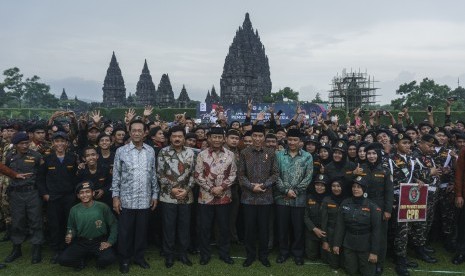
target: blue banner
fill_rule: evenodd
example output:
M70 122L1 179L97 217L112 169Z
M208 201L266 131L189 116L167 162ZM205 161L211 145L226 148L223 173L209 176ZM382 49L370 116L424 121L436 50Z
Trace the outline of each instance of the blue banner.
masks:
M245 120L247 112L247 104L228 104L224 105L214 104L199 103L197 109L197 118L203 123L216 123L220 111L224 113L223 114L227 119L229 123L233 121L238 121L242 123ZM264 103L254 104L252 109L251 116L252 120L255 120L257 116L261 111L265 112L265 121L269 120L270 114L268 111L271 104L275 114L281 111L280 120L282 124L287 124L296 113L297 103L295 102L282 103L276 103L272 104L268 103ZM325 118L328 104L300 103L301 111L302 111L300 115L306 124L316 124L316 118L321 112Z

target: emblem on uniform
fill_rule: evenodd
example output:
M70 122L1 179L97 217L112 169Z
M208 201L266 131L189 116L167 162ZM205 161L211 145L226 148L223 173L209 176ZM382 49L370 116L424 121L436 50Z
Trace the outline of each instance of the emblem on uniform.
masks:
M356 181L361 181L362 177L361 176L357 176Z
M343 147L344 143L343 145L343 142L339 142L338 145L338 147ZM341 136L342 136L342 135L341 134Z
M316 139L315 138L315 136L311 135L310 138L312 140Z
M420 191L417 186L416 188L414 186L410 188L409 193L409 199L411 203L417 203L420 197Z
M323 180L324 178L323 174L322 176L321 174L319 177L319 180Z
M403 139L403 134L398 134L398 139Z
M85 189L90 187L90 184L87 182L86 182L82 184L82 188Z
M101 220L96 220L98 221L95 221L96 228L101 228L103 223L102 222Z

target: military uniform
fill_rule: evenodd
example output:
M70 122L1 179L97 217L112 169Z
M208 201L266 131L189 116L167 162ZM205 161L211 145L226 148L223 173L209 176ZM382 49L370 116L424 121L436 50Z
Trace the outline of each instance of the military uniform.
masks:
M0 214L1 218L5 224L7 229L7 232L3 240L9 240L9 235L11 224L11 216L8 196L7 191L8 187L10 183L11 179L4 175L0 175ZM15 150L12 144L5 141L0 146L1 155L0 153L1 162L4 164L6 163L6 156L13 154Z
M321 229L326 233L326 237L322 237L322 242L328 242L331 252L323 251L322 258L334 269L339 268L341 264L341 260L340 256L333 253L332 249L334 245L334 238L339 205L331 196L329 196L324 198L321 204Z
M25 154L17 153L7 157L6 165L18 173L31 173L31 176L25 179L17 179L13 180L8 188L8 194L10 202L11 214L12 221L11 238L13 245L13 251L7 259L7 262L10 262L22 255L20 247L30 233L30 241L33 246L33 263L40 262L41 258L40 253L40 246L43 242L44 238L43 233L42 204L36 185L37 176L40 166L43 161L40 154L29 149Z
M321 213L320 211L322 203L317 201L313 195L309 194L307 200L307 205L305 209L304 220L305 226L306 228L305 235L306 253L308 258L312 260L316 260L321 254L321 244L322 240L313 232L314 227L322 229L321 224Z
M341 204L338 213L334 241L334 245L338 247L343 247L345 263L345 268L349 275L355 275L359 273L366 276L375 274L375 264L368 262L369 254L379 255L381 209L367 198L352 198L345 199Z

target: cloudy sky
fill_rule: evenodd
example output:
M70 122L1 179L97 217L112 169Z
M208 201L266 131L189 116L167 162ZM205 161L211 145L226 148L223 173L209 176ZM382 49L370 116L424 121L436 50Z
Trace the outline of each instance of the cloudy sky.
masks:
M84 0L76 1L41 0L3 1L0 19L0 70L18 66L26 77L37 75L52 87L52 92L59 95L63 86L70 97L101 101L103 80L114 50L125 80L127 93L134 91L146 58L156 87L163 73L169 74L176 98L184 83L192 100L204 100L207 91L214 85L219 93L219 84L225 58L236 31L243 21L245 13L249 12L253 27L258 30L270 62L273 91L288 86L300 92L302 100L312 100L319 91L326 99L332 78L344 69L366 71L378 81L380 103L389 103L400 84L429 77L440 83L455 88L459 77L465 83L465 1L430 1L424 0L396 1L374 1L370 0L348 1L280 1L276 0L248 1L205 0L193 1Z

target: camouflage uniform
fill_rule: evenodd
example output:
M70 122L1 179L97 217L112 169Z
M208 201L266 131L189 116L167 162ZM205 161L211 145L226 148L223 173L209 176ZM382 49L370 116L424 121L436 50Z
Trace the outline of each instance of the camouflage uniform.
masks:
M8 197L7 194L7 189L10 183L10 178L4 175L0 175L0 215L6 226L11 224L11 217ZM13 145L4 141L0 146L1 155L0 156L2 164L5 164L6 156L13 153L14 149Z
M436 148L436 150L433 159L438 166L447 167L451 168L451 172L448 174L442 175L439 180L438 203L437 210L440 212L441 218L442 231L446 236L449 241L455 233L456 217L456 211L454 203L455 196L454 191L454 177L451 177L454 175L453 164L453 159L450 154L450 150L444 147Z
M428 188L427 213L426 225L425 232L419 237L421 246L425 244L433 222L435 211L436 206L438 201L439 190L438 177L430 175L430 170L436 166L436 165L432 157L424 154L418 149L414 150L411 158L414 158L416 164L419 168L419 174L418 179L429 185Z
M392 170L393 180L394 199L393 204L392 219L391 219L394 237L394 251L397 257L401 257L405 258L407 255L407 246L409 235L412 237L412 242L417 246L420 244L415 244L415 240L413 237L421 226L421 223L417 222L413 222L409 223L405 222L397 222L400 188L400 184L412 182L415 174L415 168L411 156L407 155L403 156L397 153L392 156L393 164Z

